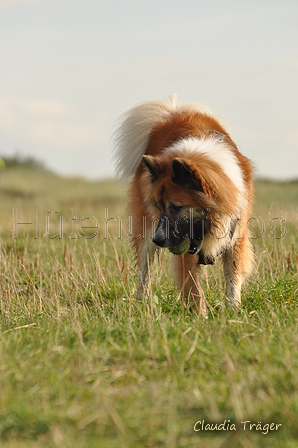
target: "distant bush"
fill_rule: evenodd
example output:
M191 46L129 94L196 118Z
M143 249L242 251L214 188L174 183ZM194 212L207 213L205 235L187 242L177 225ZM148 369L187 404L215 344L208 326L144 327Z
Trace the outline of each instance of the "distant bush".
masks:
M4 156L0 157L4 160L6 167L6 168L25 167L34 169L39 170L47 170L44 163L41 161L32 156L25 156L18 154L16 154L12 156Z

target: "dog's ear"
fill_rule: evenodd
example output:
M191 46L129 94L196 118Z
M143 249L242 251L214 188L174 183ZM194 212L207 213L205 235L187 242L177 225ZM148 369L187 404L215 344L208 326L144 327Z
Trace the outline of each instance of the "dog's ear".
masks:
M172 162L172 171L173 169L172 177L172 181L177 184L185 188L202 192L204 192L201 179L197 176L193 170L183 158L174 158Z
M152 176L152 182L155 182L159 177L160 173L159 164L156 158L148 155L144 155L142 158L143 161L145 165L148 169Z

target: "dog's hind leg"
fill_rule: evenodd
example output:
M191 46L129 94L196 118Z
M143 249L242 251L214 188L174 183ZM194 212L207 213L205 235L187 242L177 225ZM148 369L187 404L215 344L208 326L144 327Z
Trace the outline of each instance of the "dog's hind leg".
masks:
M154 255L157 247L152 241L151 239L146 239L143 244L138 247L138 253L139 271L138 284L137 295L140 299L146 290L148 281L148 274L150 266L154 258Z
M174 271L174 273L178 288L180 289L183 298L188 301L191 309L195 311L204 316L207 316L206 302L203 289L201 285L200 274L200 267L198 264L196 256L188 254L178 256L173 256L172 260Z

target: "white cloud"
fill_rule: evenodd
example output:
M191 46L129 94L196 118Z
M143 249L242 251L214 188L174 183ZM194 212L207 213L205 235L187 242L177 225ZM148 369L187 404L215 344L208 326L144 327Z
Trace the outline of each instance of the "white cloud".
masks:
M0 98L0 128L1 134L7 137L14 136L14 140L21 146L33 144L37 145L41 148L58 148L69 151L80 149L101 144L106 137L101 130L105 118L98 113L94 115L83 112L62 102L53 100Z

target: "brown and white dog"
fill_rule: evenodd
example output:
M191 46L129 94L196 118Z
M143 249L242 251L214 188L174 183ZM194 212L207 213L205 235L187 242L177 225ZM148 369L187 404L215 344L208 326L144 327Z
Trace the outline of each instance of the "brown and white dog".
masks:
M192 103L186 104L176 104L176 98L173 94L168 100L146 102L133 108L123 115L122 120L114 135L116 171L124 179L132 178L130 185L128 203L132 241L137 253L139 269L138 296L142 295L145 289L148 270L158 247L168 248L173 254L173 261L175 278L184 298L202 314L206 314L206 303L200 280L200 264L213 264L218 255L222 257L226 282L226 305L231 308L240 306L241 300L241 286L251 270L253 258L247 226L251 211L253 196L253 172L251 162L241 154L218 118L213 115L204 105Z

